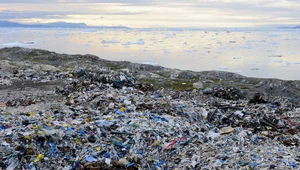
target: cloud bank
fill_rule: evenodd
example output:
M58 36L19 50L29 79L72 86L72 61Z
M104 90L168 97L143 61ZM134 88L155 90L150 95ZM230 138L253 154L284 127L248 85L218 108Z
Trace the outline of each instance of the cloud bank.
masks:
M51 0L45 1L39 0L0 0L0 20L6 20L18 22L32 23L37 22L43 23L60 21L71 22L83 22L89 25L99 26L104 25L112 26L121 25L140 28L149 27L242 27L273 24L300 24L300 1L298 0L241 0L142 0Z

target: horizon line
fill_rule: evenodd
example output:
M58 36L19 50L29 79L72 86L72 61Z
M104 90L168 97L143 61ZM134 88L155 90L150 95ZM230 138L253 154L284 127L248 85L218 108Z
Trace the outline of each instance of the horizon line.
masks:
M222 27L218 26L212 27L213 26L191 27L148 27L134 28L122 25L115 26L101 25L93 26L95 25L87 25L86 23L82 22L67 22L63 21L53 22L43 23L37 22L29 23L17 22L6 20L0 20L0 27L24 27L28 26L28 27L32 26L33 27L40 27L45 26L45 28L50 28L48 27L57 28L110 28L129 29L207 29L211 28L220 29L226 29L226 28L230 29L237 28L235 29L242 28L266 28L270 27L275 28L300 28L300 24L276 24L258 25L254 26L236 27L225 27L227 26ZM12 26L7 25L1 26L1 21L2 23L6 22L10 24L19 24L17 25L10 25ZM54 25L50 25L52 24L69 24L70 26L62 26L57 25L57 27ZM81 25L81 26L78 25L82 24Z

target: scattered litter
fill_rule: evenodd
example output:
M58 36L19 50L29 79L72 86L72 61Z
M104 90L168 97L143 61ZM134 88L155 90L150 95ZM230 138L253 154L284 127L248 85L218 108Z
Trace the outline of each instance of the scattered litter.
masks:
M50 90L52 96L46 95L35 96L34 94L22 97L10 95L5 97L6 101L0 104L0 169L125 169L259 169L275 168L280 169L299 169L299 106L295 105L289 100L284 98L270 99L262 93L256 93L248 101L240 88L219 86L212 88L206 87L210 80L193 84L197 89L190 91L176 91L168 89L154 89L144 83L138 82L132 74L120 70L116 71L108 69L89 69L78 68L64 73L48 72L38 81L48 78L57 81L62 81L64 84ZM37 77L38 73L32 72L20 75L22 79L29 81Z

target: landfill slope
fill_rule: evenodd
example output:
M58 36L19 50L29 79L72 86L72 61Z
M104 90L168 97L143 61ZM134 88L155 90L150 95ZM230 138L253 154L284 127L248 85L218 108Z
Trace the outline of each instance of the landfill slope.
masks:
M60 54L45 50L15 47L0 49L0 169L139 169L285 169L299 169L300 154L298 147L299 143L300 81L287 81L276 79L267 79L247 77L235 73L216 71L208 71L198 72L166 68L159 66L132 63L125 61L108 61L93 55L76 55Z

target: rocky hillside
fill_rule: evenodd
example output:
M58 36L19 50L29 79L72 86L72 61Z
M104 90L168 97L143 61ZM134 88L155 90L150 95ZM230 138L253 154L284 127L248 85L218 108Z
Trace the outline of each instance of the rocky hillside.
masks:
M229 72L215 71L208 71L198 72L183 70L165 68L160 66L147 65L143 64L138 64L125 61L111 61L105 60L93 55L76 55L60 54L45 50L14 47L0 49L0 70L1 76L8 74L17 75L19 76L26 73L28 74L32 71L41 71L51 73L70 73L76 69L80 69L93 71L98 70L109 70L113 73L125 73L137 79L137 82L152 84L155 88L159 88L163 87L181 91L191 91L195 89L202 91L209 94L214 93L218 90L228 91L231 87L240 93L240 97L250 98L255 93L261 93L268 99L274 99L274 97L287 97L296 102L300 101L300 81L287 81L276 79L267 79L247 77L237 74ZM3 80L2 78L0 84L5 84L8 80ZM217 95L217 97L227 97L223 95ZM0 85L0 89L5 87ZM227 98L231 99L232 97L228 96Z

